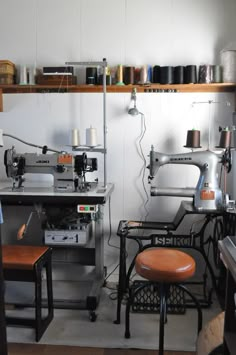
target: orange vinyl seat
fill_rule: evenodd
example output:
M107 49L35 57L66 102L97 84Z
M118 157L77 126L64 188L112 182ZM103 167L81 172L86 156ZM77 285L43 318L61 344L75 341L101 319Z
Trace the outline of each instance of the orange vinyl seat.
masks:
M179 250L168 248L156 248L152 249L146 250L138 254L135 260L135 268L138 275L152 283L156 284L158 289L160 308L159 344L159 355L164 355L164 325L166 321L167 307L167 299L169 294L170 284L180 288L190 296L196 305L198 313L198 333L201 329L202 325L202 312L198 301L182 283L189 279L194 275L196 267L195 260L188 254ZM130 331L129 327L130 323L130 308L137 293L146 286L145 285L140 287L134 292L129 291L129 296L126 307L126 322L125 337L130 338Z

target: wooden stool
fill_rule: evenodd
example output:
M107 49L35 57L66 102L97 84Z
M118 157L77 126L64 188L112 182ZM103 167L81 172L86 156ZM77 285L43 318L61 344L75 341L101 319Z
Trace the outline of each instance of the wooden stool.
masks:
M6 319L7 325L21 325L35 328L36 334L36 341L38 342L53 318L53 303L52 280L52 270L51 266L52 254L52 248L41 246L36 246L2 245L3 271L5 281L18 281L33 282L35 286L35 319L27 318L11 317L7 316ZM46 271L47 283L47 303L48 313L46 317L42 319L42 270L45 266Z
M159 345L159 355L163 355L164 351L164 325L166 321L167 309L167 302L170 285L174 285L187 293L192 299L196 305L198 313L198 332L200 332L202 325L202 313L199 302L197 300L188 290L185 286L181 285L181 282L183 282L194 275L195 271L195 261L190 255L178 250L166 248L152 249L144 251L137 255L135 262L135 267L137 274L148 280L152 283L156 283L159 291L160 307ZM126 307L126 322L125 337L130 338L129 320L130 306L132 305L134 298L146 285L142 285L133 292L129 291L129 296Z

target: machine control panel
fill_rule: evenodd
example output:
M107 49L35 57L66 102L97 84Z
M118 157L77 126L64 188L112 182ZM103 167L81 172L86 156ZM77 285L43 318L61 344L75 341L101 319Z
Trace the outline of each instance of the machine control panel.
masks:
M91 235L91 223L86 224L86 223L80 225L73 229L66 229L62 230L56 229L46 229L44 232L44 241L46 245L64 245L64 246L68 245L81 246L86 245Z
M83 204L79 204L81 205L77 205L77 212L80 213L94 213L98 212L98 205L91 205L85 204L87 205Z

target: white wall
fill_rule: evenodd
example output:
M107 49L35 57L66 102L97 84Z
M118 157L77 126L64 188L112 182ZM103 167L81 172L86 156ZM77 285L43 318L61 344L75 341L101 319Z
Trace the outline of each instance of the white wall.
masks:
M235 23L236 4L234 0L107 0L11 0L5 2L1 0L0 27L1 57L10 59L17 64L54 65L61 65L68 60L100 60L106 56L111 66L119 63L140 65L144 64L177 65L208 63L217 63L219 59L219 51L235 39Z
M235 23L236 5L235 0L103 0L9 0L1 1L0 26L0 59L8 59L19 65L63 65L65 61L100 60L106 57L110 66L114 66L120 63L138 65L149 64L156 65L220 64L220 50L234 40L236 27ZM209 125L211 136L211 148L219 143L218 126L230 125L234 103L234 94L191 93L187 94L171 93L138 94L137 107L145 114L146 132L142 142L143 151L146 158L152 144L160 151L168 153L186 152L185 144L187 129L201 129L202 147L207 149ZM97 128L101 141L102 119L102 94L68 94L57 93L53 94L12 94L4 95L4 112L0 114L1 126L7 132L18 136L27 141L62 149L69 143L69 133L71 128L78 127L83 135L86 127L93 125ZM114 235L120 219L141 219L145 214L144 206L145 196L140 173L144 163L137 152L137 142L141 132L141 117L131 117L126 113L130 103L130 94L107 94L108 134L108 180L115 183L115 190L112 199L112 223ZM194 186L198 173L195 167L167 166L160 174L159 184L169 186ZM147 206L150 220L171 220L176 213L180 200L176 198L155 198L150 198ZM14 141L18 151L31 151L33 150ZM5 174L1 160L0 178L3 179ZM13 142L5 138L5 148L10 147ZM79 82L84 81L84 73L79 72ZM111 263L115 260L109 248L107 254L112 255ZM148 191L147 179L145 176L145 184ZM218 103L209 104L210 99ZM206 102L202 104L193 104L193 102ZM108 213L106 207L106 222ZM113 254L118 255L116 249Z

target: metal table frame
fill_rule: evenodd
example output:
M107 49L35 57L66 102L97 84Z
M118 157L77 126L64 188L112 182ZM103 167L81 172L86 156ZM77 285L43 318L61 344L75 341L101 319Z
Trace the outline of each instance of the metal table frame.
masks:
M95 322L96 318L94 312L98 304L100 295L100 291L104 281L104 250L103 229L103 225L101 209L108 200L114 188L114 184L107 184L106 189L99 185L91 191L85 193L75 192L66 193L62 192L56 192L51 188L26 188L22 191L12 191L10 187L0 189L0 200L4 209L4 205L20 206L24 206L37 204L41 204L43 207L48 206L56 206L60 205L62 208L70 206L75 207L79 204L98 205L100 210L99 217L92 221L92 231L95 242L94 247L86 249L86 247L81 248L77 245L76 247L81 256L81 265L94 265L94 273L90 290L86 298L77 302L63 302L54 298L54 308L65 308L88 309L90 313L90 319ZM54 249L59 247L51 245ZM71 248L71 246L64 246L67 248ZM87 262L87 257L89 258L88 263ZM1 234L1 227L0 229L0 236Z
M128 288L130 277L135 264L135 259L138 253L148 248L153 247L184 248L196 250L201 254L205 262L211 278L213 288L212 288L207 292L207 275L205 272L203 276L203 281L199 282L190 282L188 283L203 284L203 298L199 300L202 307L209 307L212 302L212 292L214 288L217 292L217 281L215 273L207 255L205 248L212 244L214 253L215 262L217 263L217 241L223 237L223 227L222 216L224 215L224 211L216 210L218 211L201 211L195 210L190 202L183 201L181 204L173 222L169 223L163 222L152 222L130 221L122 220L119 224L117 234L120 239L119 279L118 286L117 309L116 319L113 323L120 324L120 317L122 300ZM199 232L185 235L181 234L173 234L177 229L185 217L188 214L204 215L204 221ZM127 270L126 259L126 239L137 241L138 246L138 250ZM215 222L215 227L212 235L205 236L207 226L213 219ZM147 235L133 234L139 230L147 231L151 229L151 234ZM165 232L165 234L161 234L153 233L153 230ZM143 241L147 241L149 242L143 246ZM178 242L185 241L182 245ZM199 245L197 245L197 240L199 241ZM186 306L191 307L191 305Z

